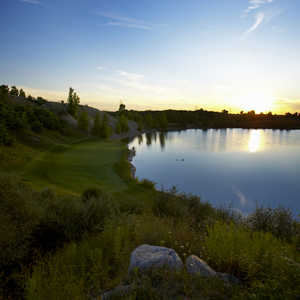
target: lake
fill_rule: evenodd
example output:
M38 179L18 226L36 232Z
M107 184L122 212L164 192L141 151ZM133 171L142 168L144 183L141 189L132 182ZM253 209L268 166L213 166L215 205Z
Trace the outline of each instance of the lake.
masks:
M291 209L295 216L300 213L300 130L291 131L269 130L226 129L216 130L212 129L208 130L195 129L190 130L161 133L144 134L136 138L129 144L129 148L135 147L137 153L132 162L136 169L136 177L140 179L146 178L155 182L157 188L169 189L174 186L181 192L199 195L203 201L207 201L216 206L229 206L245 214L252 212L257 206L272 207L283 206Z

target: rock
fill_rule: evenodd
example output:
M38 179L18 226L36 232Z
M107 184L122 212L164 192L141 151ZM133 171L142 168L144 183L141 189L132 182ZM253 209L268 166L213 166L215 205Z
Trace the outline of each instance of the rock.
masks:
M137 248L131 253L130 263L128 271L130 274L133 270L137 268L141 271L146 271L152 268L156 268L167 267L175 270L179 270L183 267L183 263L178 255L174 250L169 248L156 246L146 245L142 245Z
M102 294L101 297L102 300L108 300L117 296L126 296L130 295L130 294L133 290L133 286L131 285L120 285L115 288Z
M224 281L225 283L234 284L240 284L240 280L234 276L230 274L224 273L220 273L213 270L206 262L202 260L198 257L194 255L190 255L186 260L186 268L188 273L192 275L196 275L197 274L201 276L208 277L217 277Z
M219 273L218 271L217 276L218 277L224 281L225 283L234 284L240 284L240 280L234 276L230 274L224 273Z
M217 272L212 269L207 263L198 257L194 255L190 255L186 260L186 268L188 273L191 274L198 274L202 276L209 277L218 275L217 274Z

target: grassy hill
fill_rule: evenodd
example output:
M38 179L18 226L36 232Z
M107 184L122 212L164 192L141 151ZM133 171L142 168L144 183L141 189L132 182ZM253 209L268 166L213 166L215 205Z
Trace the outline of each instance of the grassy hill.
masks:
M131 177L127 146L118 139L110 140L96 137L74 127L62 124L58 119L59 113L50 114L40 109L4 106L0 110L6 121L3 133L10 135L9 145L0 145L0 299L56 299L98 299L101 293L118 285L132 283L137 287L126 299L203 299L297 299L300 294L300 224L292 218L290 211L280 208L273 210L260 208L248 217L238 215L229 210L215 208L195 196L187 196L174 191L156 191L152 182L145 180L139 181ZM197 255L209 263L216 271L229 273L240 279L241 285L229 285L216 278L192 277L184 271L174 274L164 270L136 278L128 278L127 270L131 251L141 244L149 244L169 247L175 250L183 260L191 254ZM21 115L24 125L16 122Z

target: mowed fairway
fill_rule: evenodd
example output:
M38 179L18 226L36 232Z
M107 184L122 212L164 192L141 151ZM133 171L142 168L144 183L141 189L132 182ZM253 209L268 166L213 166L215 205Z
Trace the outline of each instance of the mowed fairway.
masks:
M108 191L114 192L119 191L126 187L125 183L121 179L114 170L114 164L119 161L125 146L125 145L119 142L95 141L89 141L77 144L61 146L39 156L26 166L22 173L22 178L26 181L30 182L34 187L41 189L48 187L54 188L58 192L76 194L80 194L86 189L92 187L98 187Z

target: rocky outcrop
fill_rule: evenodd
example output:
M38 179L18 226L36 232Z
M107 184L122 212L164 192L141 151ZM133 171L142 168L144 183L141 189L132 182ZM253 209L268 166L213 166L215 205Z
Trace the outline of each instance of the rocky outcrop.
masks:
M198 257L194 255L190 255L186 260L186 269L189 274L194 275L199 275L205 277L216 277L222 280L226 283L233 284L239 284L240 282L236 277L230 274L217 272L212 269L207 263Z
M147 245L141 245L133 251L131 255L129 268L128 271L129 273L137 269L141 272L144 272L152 268L159 268L166 267L170 269L177 270L182 270L183 264L180 258L176 252L172 249L164 247Z
M141 245L134 250L131 254L128 272L130 276L135 270L141 275L145 274L152 269L167 268L172 271L180 271L184 268L182 261L177 253L172 249L164 247L148 245ZM240 282L237 278L230 274L217 272L210 267L205 261L194 255L190 255L186 260L185 265L186 271L193 276L195 275L205 277L218 278L222 280L227 284L239 284ZM129 295L139 286L139 282L134 281L134 283L130 285L120 285L113 289L102 294L101 297L106 300L112 299L117 296L124 296Z
M206 277L216 276L217 272L212 269L207 263L198 257L194 255L190 255L186 260L186 268L188 273L193 275L196 274Z

